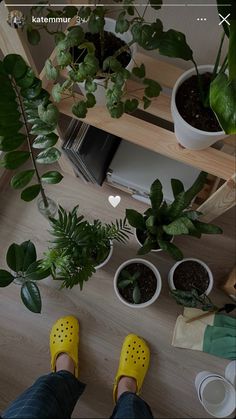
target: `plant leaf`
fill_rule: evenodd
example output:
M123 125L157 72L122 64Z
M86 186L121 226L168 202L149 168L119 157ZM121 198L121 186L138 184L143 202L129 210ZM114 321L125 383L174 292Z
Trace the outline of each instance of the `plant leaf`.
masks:
M9 54L4 58L3 63L3 65L6 72L11 75L16 79L18 79L22 78L25 74L27 70L27 66L24 60L20 55L16 54Z
M219 73L217 77L213 81L210 86L210 105L212 109L215 113L220 124L222 128L226 134L235 134L236 132L236 78L230 82L226 74Z
M219 227L215 225L211 224L204 223L199 221L195 221L194 224L198 231L204 234L222 234L223 232L223 230Z
M17 133L17 134L7 137L0 136L0 150L5 152L9 152L14 150L21 146L26 140L26 136L20 133Z
M156 211L157 211L162 203L163 199L162 185L161 183L157 178L152 184L150 190L150 198L153 210Z
M139 103L137 99L127 99L125 102L125 112L131 113L135 111L138 107Z
M119 284L117 284L119 289L123 289L127 287L127 286L132 284L133 282L132 280L128 279L123 279L125 280L121 280L117 283Z
M44 279L51 275L50 274L50 269L42 269L41 266L42 260L40 260L33 262L27 269L26 274L26 278L30 280L36 281Z
M36 198L40 192L40 184L37 184L30 186L23 190L21 194L21 199L27 202L29 202Z
M7 264L9 268L15 272L18 272L22 270L23 264L24 253L23 250L19 244L13 243L8 249L6 257Z
M36 249L33 243L29 240L24 242L20 245L23 250L24 254L22 269L23 272L27 271L27 270L31 264L33 264L36 260L37 256L36 251Z
M37 149L41 149L48 148L54 146L57 142L59 137L54 133L52 131L52 133L45 135L38 135L35 139L33 143L33 148Z
M131 209L126 209L126 217L128 221L131 226L137 229L144 230L146 230L146 226L145 221L143 215L139 213L135 210Z
M39 44L41 38L40 33L37 29L32 28L32 26L30 25L28 25L27 30L27 38L30 44L35 46Z
M181 250L175 245L174 244L167 241L161 240L159 238L158 242L162 250L163 250L167 251L170 255L174 259L178 261L183 259L183 254Z
M162 89L159 83L153 80L146 78L145 78L143 82L143 83L148 86L146 87L144 92L147 97L149 98L158 97Z
M50 103L46 106L45 106L42 104L38 106L38 113L41 120L45 123L51 125L56 126L58 120L59 114L59 112L55 105L54 105L51 103Z
M29 159L30 155L31 154L27 151L14 151L6 153L6 154L2 160L1 159L0 166L6 167L4 168L8 169L15 169L22 165Z
M57 171L49 171L41 176L41 180L49 184L56 184L60 182L63 178L63 176Z
M5 270L0 269L0 287L5 287L11 284L14 280L14 276L9 272Z
M85 101L81 101L73 105L72 110L73 114L79 118L85 118L87 113L87 106Z
M141 299L141 293L138 285L134 285L136 286L134 287L132 297L135 304L139 304Z
M163 33L159 40L159 53L162 55L175 58L180 58L187 61L193 59L193 52L186 42L186 38L184 34L175 30L171 29L166 32L163 32Z
M21 292L21 298L25 306L32 312L37 313L41 313L42 304L41 299L40 292L37 285L33 282L29 281L27 281L22 285Z
M46 76L48 80L56 80L59 74L59 72L58 68L54 67L50 59L47 59L45 63L45 70Z
M11 180L11 186L15 189L20 189L26 186L32 179L35 173L35 170L27 170L13 176Z
M133 67L132 71L133 75L139 78L144 78L146 73L144 64L143 63L139 66L141 67Z
M57 148L53 147L50 148L45 150L40 153L39 154L36 159L37 163L44 164L50 164L55 162L59 160L61 153Z
M180 180L176 179L171 179L171 184L174 197L175 198L182 192L184 192L184 186L182 182Z

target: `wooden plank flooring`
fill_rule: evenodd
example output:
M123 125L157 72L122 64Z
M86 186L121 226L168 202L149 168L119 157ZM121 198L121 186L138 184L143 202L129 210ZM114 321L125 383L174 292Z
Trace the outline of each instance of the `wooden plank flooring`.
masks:
M143 396L151 406L155 417L160 418L203 418L207 417L197 398L194 385L195 374L202 370L223 373L228 361L199 352L174 348L170 345L176 317L183 310L173 302L168 293L167 274L173 262L169 257L160 253L146 256L160 269L163 281L163 288L160 296L156 303L147 309L135 310L124 306L117 299L113 290L113 276L120 263L128 258L136 256L137 244L132 237L127 247L116 244L111 262L102 269L86 284L82 293L77 289L60 291L57 284L48 279L40 284L43 301L42 315L38 315L28 312L20 302L18 286L13 285L0 291L0 414L7 405L13 399L39 376L49 370L49 360L48 337L51 326L58 317L68 314L73 314L79 318L81 327L80 357L81 361L81 380L87 383L87 389L75 409L73 417L84 418L108 418L112 410L112 385L118 362L121 344L125 336L131 332L137 333L148 341L151 349L151 367L143 389ZM49 236L47 232L48 226L47 221L38 213L35 203L25 203L19 199L18 193L8 188L0 196L0 266L5 267L5 253L10 243L32 239L37 246L39 257L43 254ZM52 194L65 208L70 209L79 202L81 211L90 219L98 217L105 221L124 216L125 207L143 210L145 206L121 192L121 203L115 210L110 206L107 199L110 194L116 195L118 191L107 186L103 188L87 185L67 174L62 183L52 188ZM214 274L217 287L234 265L235 253L234 226L234 211L231 210L216 221L224 228L224 236L206 236L201 240L186 238L176 239L176 243L182 245L185 255L201 258L208 263ZM224 303L230 301L219 289L214 291L215 301Z

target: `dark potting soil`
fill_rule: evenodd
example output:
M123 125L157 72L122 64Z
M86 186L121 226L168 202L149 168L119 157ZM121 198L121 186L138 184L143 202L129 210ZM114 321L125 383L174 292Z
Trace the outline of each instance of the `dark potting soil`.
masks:
M189 291L194 288L198 291L199 295L203 294L207 290L209 283L209 276L207 270L199 263L195 261L187 261L180 263L177 267L174 272L173 281L176 289L185 291Z
M126 45L125 42L120 39L110 32L105 31L104 42L104 55L102 59L101 54L101 46L99 34L95 34L87 33L85 35L86 40L93 43L95 47L95 57L99 60L100 68L102 69L103 62L107 57L111 56L122 47ZM117 59L121 64L124 69L129 63L131 59L131 54L130 50L122 52L118 57L117 55ZM72 50L72 56L74 57L74 61L78 59L78 62L82 62L87 53L86 49L81 55L81 49L74 47Z
M153 296L156 290L157 286L157 281L155 276L151 269L145 265L137 263L133 263L123 268L132 275L139 270L140 276L137 281L141 294L141 299L139 304L149 301ZM133 290L133 285L131 285L119 290L120 295L129 303L134 303L132 298ZM118 282L122 279L119 275Z
M137 237L141 244L143 245L147 237L147 233L144 231L137 229L136 231ZM164 234L163 237L163 239L167 241L171 241L172 237L167 234ZM161 248L157 245L157 246L153 248L153 250L157 250Z
M213 111L212 111L210 107L206 108L203 106L200 95L197 76L193 74L193 76L183 82L179 88L176 95L176 105L179 112L182 117L187 123L196 128L200 130L211 132L216 132L222 130ZM202 75L202 82L204 91L208 90L210 85L211 79L212 74L208 72L203 74Z
M93 250L91 255L94 262L96 266L104 262L108 256L110 251L110 245L107 246L109 247L101 249L99 253L96 249L94 250Z

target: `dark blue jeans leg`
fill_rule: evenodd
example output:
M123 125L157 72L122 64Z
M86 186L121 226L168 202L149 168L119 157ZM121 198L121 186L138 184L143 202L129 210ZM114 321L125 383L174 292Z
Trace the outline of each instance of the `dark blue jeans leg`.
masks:
M53 373L43 376L36 380L36 382L22 394L7 408L3 414L3 419L19 418L22 419L59 419L61 418L66 419L70 418L76 403L79 398L84 391L85 385L76 379L70 372L64 371L58 371L60 372Z
M112 415L110 419L154 419L150 408L147 403L134 393L128 392L124 392L120 397L116 405Z

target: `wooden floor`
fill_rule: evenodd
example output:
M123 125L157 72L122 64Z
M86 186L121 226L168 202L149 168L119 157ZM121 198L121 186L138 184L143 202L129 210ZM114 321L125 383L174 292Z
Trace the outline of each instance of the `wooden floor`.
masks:
M84 418L108 418L113 408L112 399L112 385L118 362L121 344L125 336L131 332L138 334L147 340L151 349L151 366L143 390L143 396L151 406L155 417L160 418L203 418L207 417L197 398L194 385L195 375L202 370L223 373L228 361L195 351L172 348L171 343L173 330L177 316L182 310L168 295L167 274L173 262L169 257L161 253L146 256L159 268L163 281L163 289L157 302L149 308L137 310L126 307L117 300L113 290L113 276L120 263L129 258L135 257L138 246L133 237L127 246L115 245L112 259L104 269L99 270L85 286L82 294L78 289L59 291L57 284L48 279L40 284L43 301L42 315L35 315L26 310L19 300L19 289L16 284L0 290L0 412L39 375L46 373L49 369L49 359L48 337L51 326L58 317L69 314L79 317L81 328L80 358L81 362L81 380L87 383L87 389L74 410L73 417ZM25 203L20 200L17 192L7 189L0 197L0 266L5 268L5 254L8 247L13 241L19 243L30 238L36 245L40 257L46 249L48 222L38 213L35 203ZM107 201L109 194L117 195L117 191L109 187L100 188L85 184L67 175L60 185L53 187L52 194L65 208L70 209L79 202L81 211L90 220L98 217L106 222L124 215L125 208L145 209L144 205L133 200L127 194L121 193L121 204L114 210ZM235 237L234 211L231 210L216 221L224 230L224 236L206 236L201 240L186 238L177 239L176 243L181 244L186 257L191 256L201 258L208 263L214 273L215 283L219 286L220 282L233 266L235 257ZM226 302L230 301L219 289L214 292L216 302Z

